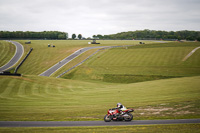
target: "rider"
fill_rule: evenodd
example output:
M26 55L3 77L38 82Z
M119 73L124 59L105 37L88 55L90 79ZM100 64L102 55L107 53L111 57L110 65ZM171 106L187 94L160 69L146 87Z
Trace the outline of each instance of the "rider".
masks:
M120 114L122 114L122 110L123 111L128 109L120 103L117 103L117 108L115 108L120 110Z

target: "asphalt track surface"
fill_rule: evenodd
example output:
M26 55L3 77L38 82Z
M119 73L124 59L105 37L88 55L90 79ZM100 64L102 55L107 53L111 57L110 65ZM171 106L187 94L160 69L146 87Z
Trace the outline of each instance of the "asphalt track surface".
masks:
M4 71L10 68L16 64L20 59L22 56L24 52L24 48L23 47L20 43L12 41L7 41L10 42L16 46L16 49L15 54L12 58L8 63L1 67L0 68L0 72Z
M99 121L0 121L0 127L65 127L82 126L120 126L125 125L123 126L132 125L142 125L167 124L183 124L200 123L200 119L178 119L174 120L134 120L130 122L120 121L113 121L109 122Z

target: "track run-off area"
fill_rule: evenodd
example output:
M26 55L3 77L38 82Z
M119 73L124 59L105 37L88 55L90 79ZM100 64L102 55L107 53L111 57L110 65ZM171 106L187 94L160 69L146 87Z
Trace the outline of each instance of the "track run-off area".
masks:
M125 125L123 126L132 125L152 125L157 124L155 125L162 124L189 124L200 123L200 119L175 119L173 120L134 120L129 122L121 121L122 122L118 121L107 122L101 121L0 121L0 127L65 127L82 126L120 126Z

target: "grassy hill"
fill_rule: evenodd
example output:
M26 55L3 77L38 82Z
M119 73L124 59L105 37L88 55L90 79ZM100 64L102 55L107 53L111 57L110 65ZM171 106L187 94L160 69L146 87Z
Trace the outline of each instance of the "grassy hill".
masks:
M15 54L15 50L16 48L15 47L12 43L4 41L1 40L0 43L0 56L1 54L0 59L0 67L4 65L9 61L10 61L10 60L14 55Z
M165 44L159 44L139 45L126 48L118 48L102 51L97 54L85 63L70 73L66 74L64 78L76 79L85 80L85 79L90 80L96 80L108 82L123 83L130 83L143 81L169 78L178 77L191 76L195 76L200 75L200 50L196 51L188 60L182 62L182 59L196 47L200 46L200 43L167 43Z
M200 65L199 50L194 53L190 58L184 62L182 60L190 51L200 45L200 43L178 43L156 44L149 44L153 42L146 42L147 45L141 45L125 48L127 47L104 50L98 53L83 64L61 78L36 76L81 47L88 47L87 41L67 41L47 40L43 41L39 40L35 40L30 44L24 44L25 41L19 41L24 45L26 53L32 46L34 50L19 70L18 72L23 74L23 77L18 77L0 76L0 120L11 120L15 121L22 120L42 120L40 121L49 120L102 120L108 109L116 106L116 102L122 102L125 106L135 108L134 119L160 119L199 118L200 92L199 84L200 78ZM89 55L94 51L89 51L75 59L52 76L54 76L64 71ZM117 45L138 44L138 41L121 41L100 41L101 45ZM49 44L55 44L55 48L46 46Z
M84 47L100 46L98 45L88 45L88 42L91 40L33 40L32 39L31 44L25 44L26 41L21 40L20 43L24 45L26 53L29 51L30 47L34 48L32 52L26 61L20 68L18 71L19 73L31 75L38 75L42 73L43 72L68 56L77 50ZM139 44L139 41L133 41L127 40L129 41L107 40L99 40L101 46L123 45L128 45ZM55 45L55 47L48 47L48 43L49 44ZM146 44L152 43L152 41L145 41ZM62 69L59 71L62 72L66 70L66 68ZM83 59L86 57L87 57L88 53L87 52ZM57 73L58 76L61 73ZM68 66L69 65L65 66L68 67Z
M31 44L24 44L24 42L26 41L19 41L22 45L23 43L25 48L26 47L32 47L33 49L32 53L30 55L24 63L20 68L18 72L24 74L34 75L38 75L52 66L69 55L74 52L78 49L85 46L83 41L77 41L77 43L74 42L76 41L72 41L54 40L33 40L32 39ZM48 44L55 45L55 47L48 47Z
M128 107L132 107L135 108L134 119L164 119L187 118L199 118L200 114L199 113L200 90L199 85L200 76L158 80L138 83L126 84L100 83L95 83L64 79L50 78L36 76L12 77L0 76L0 82L1 86L0 93L0 120L66 120L102 120L108 109L116 106L116 102L121 102Z

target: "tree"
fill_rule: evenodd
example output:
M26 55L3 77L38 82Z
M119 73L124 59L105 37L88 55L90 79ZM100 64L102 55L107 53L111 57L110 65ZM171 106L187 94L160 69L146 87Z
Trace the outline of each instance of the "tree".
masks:
M58 37L58 39L66 39L66 35L64 34L59 34Z
M99 34L96 36L100 39L102 39L104 37L100 34Z
M82 35L80 33L78 36L79 39L82 39Z
M75 39L76 38L76 34L72 34L72 39Z

